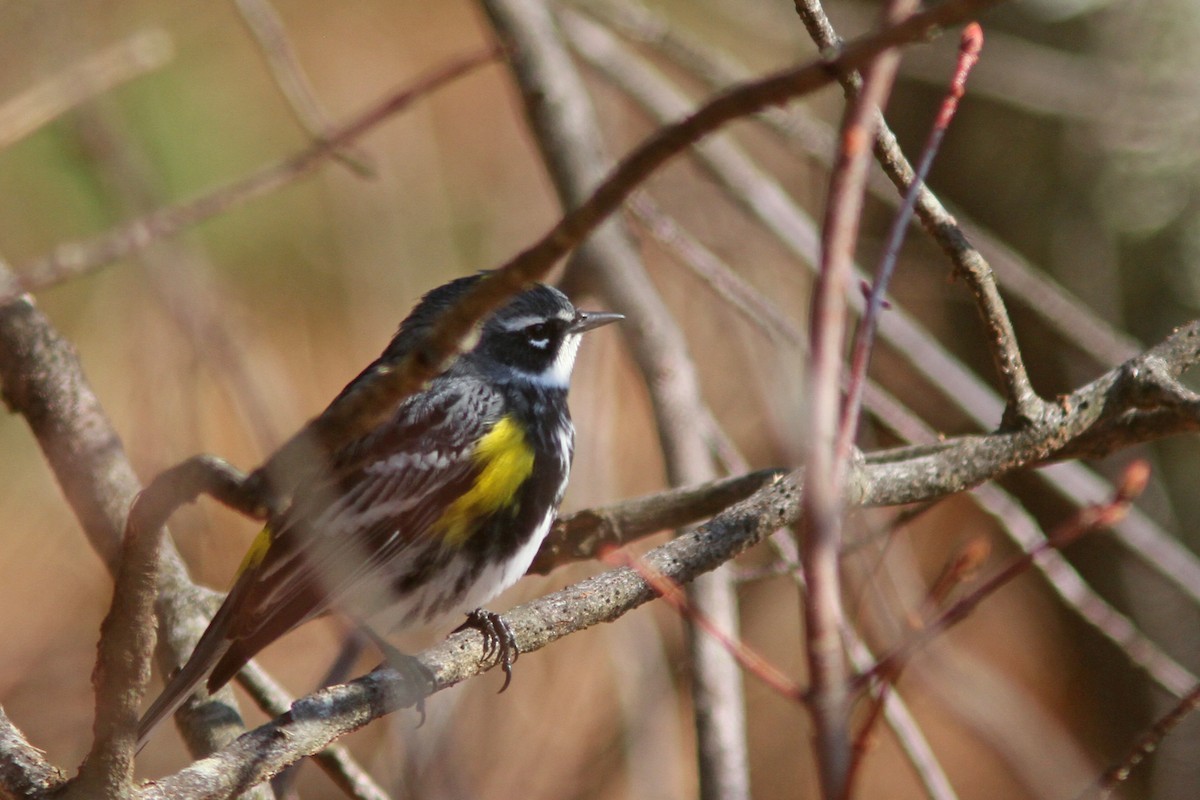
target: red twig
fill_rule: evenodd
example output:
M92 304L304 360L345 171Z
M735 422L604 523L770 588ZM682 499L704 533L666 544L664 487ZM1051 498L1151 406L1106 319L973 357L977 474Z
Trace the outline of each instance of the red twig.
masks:
M912 638L881 658L873 668L857 676L852 683L854 689L859 689L871 680L881 679L894 673L917 649L948 628L964 619L986 599L1015 578L1029 569L1040 555L1052 549L1062 549L1085 534L1100 528L1110 527L1120 521L1128 512L1132 502L1144 489L1149 478L1149 464L1139 459L1128 466L1114 495L1108 502L1083 508L1036 546L1010 561L978 586L932 620Z
M850 102L845 112L822 227L820 267L816 278L812 311L809 381L811 387L807 431L806 485L802 503L802 564L808 592L803 607L807 637L806 646L812 690L811 702L820 782L825 798L842 799L848 787L851 752L849 727L850 697L847 685L847 665L842 643L843 610L839 566L842 494L849 449L839 449L842 364L851 276L871 153L882 106L890 92L899 60L897 50L884 50L864 67L862 89ZM887 13L892 20L910 11L916 0L891 0Z
M1119 785L1127 780L1134 769L1141 764L1186 717L1200 707L1200 684L1190 691L1165 715L1155 722L1148 731L1141 736L1122 761L1105 771L1094 787L1099 797L1107 800ZM1086 790L1079 798L1086 796L1092 790Z
M930 613L944 604L954 588L973 580L980 567L987 559L991 551L991 546L987 539L981 536L973 538L958 550L953 559L948 562L928 590L926 600L926 613Z
M867 295L867 303L854 342L846 400L843 410L837 449L839 459L847 458L857 433L857 422L865 386L867 369L881 312L885 306L885 296L890 279L894 273L900 250L910 223L918 197L924 186L924 182L965 89L965 83L970 71L978 60L983 42L982 27L973 21L964 28L960 41L959 56L949 89L932 126L913 178L894 217L874 283Z
M603 558L607 563L629 567L638 573L662 599L678 612L720 643L742 668L759 679L771 689L787 699L802 702L806 700L806 691L762 655L743 641L731 637L721 629L709 618L691 604L682 588L675 582L639 558L635 558L624 551L614 551Z
M973 579L976 572L990 552L990 546L985 538L977 537L967 543L944 568L928 590L925 601L926 614L932 614L933 610L942 604L955 587ZM905 662L896 662L889 673L879 676L876 693L872 698L864 720L854 741L847 796L853 796L853 783L869 750L872 732L882 717L888 697L904 666ZM924 620L916 620L916 627L925 628Z

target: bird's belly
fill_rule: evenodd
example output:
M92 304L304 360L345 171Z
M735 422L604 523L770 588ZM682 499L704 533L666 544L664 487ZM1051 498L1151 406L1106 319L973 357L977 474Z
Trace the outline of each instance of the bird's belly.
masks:
M551 508L529 537L502 561L481 567L467 551L456 554L438 569L438 575L432 580L381 605L377 596L348 596L342 604L352 617L363 621L375 631L383 634L404 629L427 627L442 630L458 624L466 613L487 603L519 580L527 571L546 536L555 516Z

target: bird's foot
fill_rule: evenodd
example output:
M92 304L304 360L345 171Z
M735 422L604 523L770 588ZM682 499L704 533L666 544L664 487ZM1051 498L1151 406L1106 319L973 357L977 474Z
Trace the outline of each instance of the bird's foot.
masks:
M512 679L512 667L520 653L513 632L506 620L501 615L478 608L467 614L467 620L454 631L456 632L468 629L474 629L480 632L484 639L483 654L485 661L497 657L501 667L505 674L505 680L500 690L501 694L507 689Z

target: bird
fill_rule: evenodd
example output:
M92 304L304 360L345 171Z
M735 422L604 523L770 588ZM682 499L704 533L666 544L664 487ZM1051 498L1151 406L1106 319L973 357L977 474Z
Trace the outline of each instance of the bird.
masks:
M517 651L512 634L500 617L480 608L524 575L555 519L567 485L574 449L574 429L567 403L568 387L583 333L624 318L620 314L579 310L555 287L534 283L483 320L474 344L375 427L334 452L292 491L285 507L271 515L245 555L230 590L184 665L171 676L138 723L139 750L157 725L181 707L203 681L209 694L223 687L257 652L303 623L332 611L343 613L386 650L382 636L398 630L440 625L466 612L467 626L480 628L487 648L497 648L508 680ZM488 274L484 271L450 281L426 293L402 323L383 353L343 389L334 403L370 382L371 377L396 366L432 329L439 316Z

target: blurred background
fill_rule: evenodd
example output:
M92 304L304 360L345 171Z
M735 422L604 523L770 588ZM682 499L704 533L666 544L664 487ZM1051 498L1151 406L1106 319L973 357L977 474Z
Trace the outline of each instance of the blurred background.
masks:
M144 252L37 294L37 302L71 341L143 480L195 452L211 452L251 469L377 355L419 294L453 277L501 263L553 224L559 207L505 67L495 62L424 98L355 143L374 178L331 160L311 176L230 210ZM1188 0L1024 0L987 16L985 53L929 182L981 237L990 259L1023 260L1072 291L1095 317L1056 316L1022 295L1009 297L1036 388L1048 398L1096 377L1136 341L1153 343L1200 305L1199 7ZM297 122L236 3L73 0L0 4L0 253L19 273L54 249L166 204L200 195L301 150L311 139ZM697 792L681 620L655 604L522 658L504 696L493 674L431 698L424 728L407 712L358 732L349 743L384 787L403 797L688 798ZM960 798L1070 797L1126 751L1136 734L1167 707L1168 693L1061 601L1038 574L1028 574L997 595L912 665L899 687ZM32 742L69 770L90 744L90 673L111 580L74 520L22 419L9 415L0 422L0 703ZM740 313L643 228L636 228L652 278L687 333L709 405L748 466L795 466L801 461L802 346ZM274 4L319 104L335 124L430 70L491 45L486 19L472 2L360 2L340 7L302 0ZM986 542L993 567L1019 549L1003 531L1019 518L1053 526L1080 502L1027 475L1003 482L1024 512L997 519L966 496L947 500L885 538L892 511L854 515L853 533L868 543L847 555L848 603L877 649L905 635L925 586L966 543ZM614 327L585 344L571 395L580 439L566 511L658 490L665 482L645 389ZM648 184L655 201L774 305L793 331L804 331L811 265L729 200L697 165L680 158ZM757 75L810 58L817 52L785 0L667 0L645 4L653 18ZM1185 668L1199 670L1196 603L1106 534L1069 549L1082 577ZM894 284L896 301L952 353L994 385L974 304L934 244L914 232ZM746 681L752 787L757 798L816 797L807 715L751 678ZM748 122L733 127L735 138L808 214L820 218L841 91L829 88L797 109L803 139L784 141ZM798 681L805 681L797 586L764 548L739 561L742 635ZM171 530L197 582L226 587L256 527L206 502L176 515ZM917 154L951 71L956 37L947 35L907 57L887 116L911 159ZM1197 452L1191 437L1146 447L1157 481L1140 506L1149 524L1194 547ZM882 348L872 374L936 434L981 429L935 382L916 376L899 345ZM339 650L340 627L322 620L270 647L260 661L298 695L312 689ZM1187 724L1128 788L1129 797L1194 797L1200 784L1196 725ZM711 91L695 68L647 39L646 18L600 16L632 54L657 68L696 104ZM625 153L657 124L597 70L586 72L612 153ZM925 797L894 736L879 728L861 775L861 797ZM137 65L120 84L42 123L38 100L88 89L122 58ZM187 763L176 733L165 727L138 760L142 776L160 776ZM524 581L494 609L558 588L604 567L585 563ZM833 1L826 10L845 38L870 30L879 8L874 3ZM874 265L893 206L868 202L859 262ZM322 773L306 764L297 783L304 798L338 797ZM864 426L864 449L900 443L894 424ZM1132 337L1088 333L1096 319ZM1132 453L1093 467L1113 475Z

